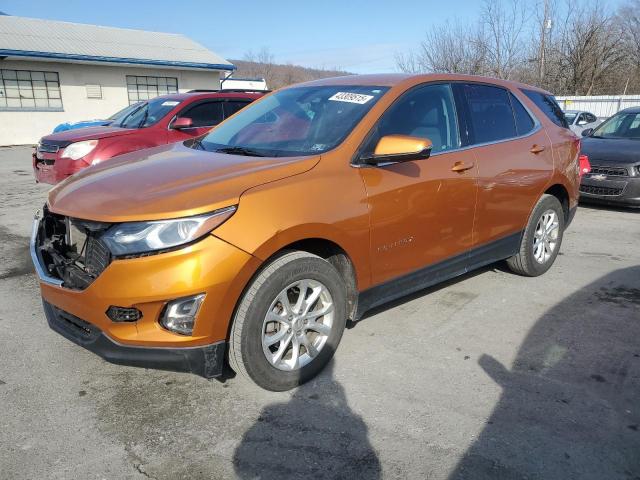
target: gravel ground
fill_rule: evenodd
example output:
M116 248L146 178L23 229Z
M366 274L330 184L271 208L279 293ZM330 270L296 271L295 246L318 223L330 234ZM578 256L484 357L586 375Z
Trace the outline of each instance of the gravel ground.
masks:
M319 378L292 392L270 394L237 377L222 383L193 376L110 365L51 331L46 325L27 246L33 212L44 203L47 187L33 183L29 148L0 149L0 322L0 479L138 479L299 478L311 475L318 478L543 479L640 479L640 212L581 206L566 237L556 264L546 275L533 279L514 276L498 264L375 310L346 332L335 359Z

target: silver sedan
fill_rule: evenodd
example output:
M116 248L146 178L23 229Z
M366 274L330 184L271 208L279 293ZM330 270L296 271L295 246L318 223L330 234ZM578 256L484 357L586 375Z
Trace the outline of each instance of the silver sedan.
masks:
M589 128L594 128L599 125L603 121L598 119L595 115L586 111L568 110L564 112L570 128L576 135L581 136L582 131Z

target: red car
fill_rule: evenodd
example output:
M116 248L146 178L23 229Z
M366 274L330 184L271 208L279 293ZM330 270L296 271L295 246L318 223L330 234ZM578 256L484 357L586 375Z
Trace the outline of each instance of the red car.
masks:
M33 154L33 165L36 182L55 184L83 169L124 153L184 140L204 134L212 127L264 94L256 92L196 92L191 93L164 95L145 102L123 119L119 124L105 127L92 127L61 132L42 137Z

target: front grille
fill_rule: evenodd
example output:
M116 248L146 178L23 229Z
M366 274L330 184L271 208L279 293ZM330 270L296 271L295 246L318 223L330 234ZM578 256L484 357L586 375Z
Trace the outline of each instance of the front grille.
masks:
M618 167L596 166L592 165L590 172L592 174L603 174L609 176L628 176L628 172L626 168L622 167Z
M600 186L584 185L580 185L579 192L590 194L604 196L618 196L622 194L624 188L617 188Z
M54 330L73 341L81 345L85 345L94 341L100 336L101 332L97 327L43 300L45 314L50 325Z
M84 263L87 271L91 274L97 277L99 275L104 271L111 261L111 254L107 247L99 240L94 236L90 235L87 239L85 255L85 261Z
M82 290L89 286L107 267L111 261L111 254L107 247L99 240L99 236L110 224L73 219L52 213L45 208L38 235L38 249L43 262L44 269L51 275L63 281L63 286L71 289Z
M41 153L57 153L59 150L60 146L58 145L43 143L37 145L37 151Z

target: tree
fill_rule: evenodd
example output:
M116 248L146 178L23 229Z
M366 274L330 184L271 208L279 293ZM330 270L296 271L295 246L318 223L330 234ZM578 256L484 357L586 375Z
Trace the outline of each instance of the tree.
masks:
M459 23L447 22L439 26L435 26L427 32L425 40L421 42L418 52L400 53L396 54L396 65L402 71L407 73L430 72L473 74L485 74L485 62L486 52L485 43L480 31L469 31L469 28Z
M251 66L248 69L248 74L253 77L265 78L267 85L272 85L275 79L274 74L275 57L270 51L268 47L263 47L256 52L252 50L247 51L243 57L243 61L250 62Z
M481 11L481 28L487 65L491 74L498 78L511 79L514 72L527 60L523 55L524 49L523 41L525 26L531 16L525 4L520 0L483 0Z

